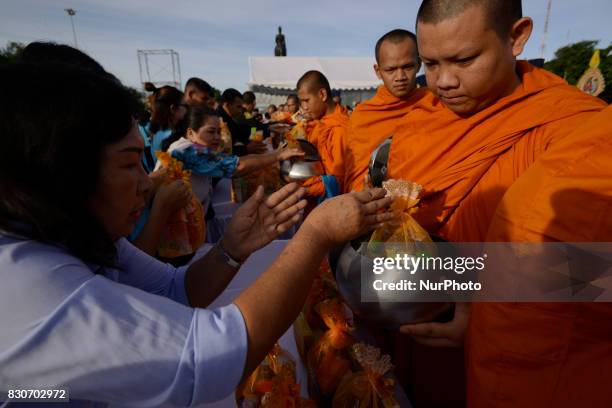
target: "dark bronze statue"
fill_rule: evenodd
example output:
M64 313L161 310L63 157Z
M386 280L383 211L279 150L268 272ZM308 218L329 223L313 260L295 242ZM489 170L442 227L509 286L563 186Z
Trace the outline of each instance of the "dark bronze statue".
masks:
M286 49L285 37L282 33L282 29L279 25L278 29L278 33L275 40L276 42L275 52L275 56L287 56Z

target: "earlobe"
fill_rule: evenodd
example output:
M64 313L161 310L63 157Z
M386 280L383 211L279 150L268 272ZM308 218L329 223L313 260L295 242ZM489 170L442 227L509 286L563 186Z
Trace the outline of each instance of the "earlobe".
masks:
M514 23L511 33L512 48L513 56L516 57L522 53L525 45L529 39L533 29L533 20L529 17L523 17Z
M326 90L322 88L319 91L319 95L321 99L323 102L327 102L327 101L329 97Z

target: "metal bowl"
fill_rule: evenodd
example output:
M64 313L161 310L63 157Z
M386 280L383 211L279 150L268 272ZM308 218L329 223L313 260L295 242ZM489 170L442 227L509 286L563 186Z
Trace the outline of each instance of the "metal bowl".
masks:
M397 329L400 325L434 321L450 320L448 314L451 310L451 302L422 302L409 300L410 292L404 291L397 293L371 291L371 295L377 297L371 302L362 302L362 294L361 290L362 280L361 270L373 271L373 260L362 253L360 242L353 241L348 243L339 251L332 255L332 266L335 271L335 275L339 290L345 301L356 315L374 325L389 329ZM362 282L372 288L373 280L378 279L388 282L397 281L405 276L406 271L386 270L383 275L366 274Z
M281 163L281 174L286 181L303 181L314 176L320 176L325 174L321 161L307 161L303 160L291 161L288 160Z

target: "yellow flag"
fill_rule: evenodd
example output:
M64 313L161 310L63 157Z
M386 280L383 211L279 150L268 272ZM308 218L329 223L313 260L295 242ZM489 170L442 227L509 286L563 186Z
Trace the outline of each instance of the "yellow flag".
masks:
M599 66L600 62L600 50L596 50L593 54L589 64L590 69L591 68L596 68Z

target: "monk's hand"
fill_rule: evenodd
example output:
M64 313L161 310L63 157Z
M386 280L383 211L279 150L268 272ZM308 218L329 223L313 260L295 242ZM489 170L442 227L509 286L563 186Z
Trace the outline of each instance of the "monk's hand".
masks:
M222 245L231 257L239 261L243 261L253 252L265 246L298 222L301 216L301 211L307 204L306 200L302 200L305 191L295 183L291 183L265 198L263 186L259 186L256 191L235 213L227 227L224 235Z
M313 238L327 245L331 248L341 245L374 229L381 226L386 222L395 218L394 214L386 210L393 201L391 197L385 197L387 191L380 189L369 189L358 192L354 192L338 196L327 200L315 208L305 221L303 227L309 229L313 234Z
M288 160L292 158L300 157L304 157L304 152L299 149L295 148L289 148L285 147L277 150L277 160L280 161Z
M432 322L401 326L400 331L411 336L416 342L433 347L461 347L468 327L470 312L470 307L469 303L456 303L453 320L445 323Z

